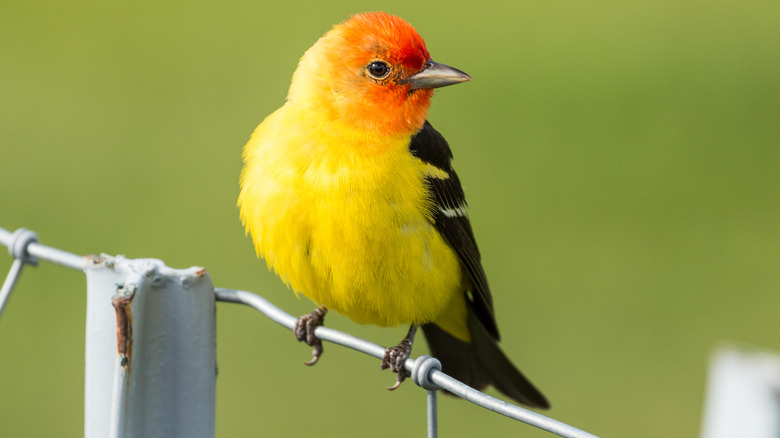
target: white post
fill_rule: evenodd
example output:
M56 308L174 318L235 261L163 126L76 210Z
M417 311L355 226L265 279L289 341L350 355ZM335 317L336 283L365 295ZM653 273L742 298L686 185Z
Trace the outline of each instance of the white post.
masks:
M195 437L214 438L216 364L215 295L211 279L202 267L175 271L158 260L146 259L130 260L121 256L115 257L105 256L96 257L85 270L87 277L86 377L85 392L85 438L121 437Z
M745 349L734 347L721 347L710 361L709 378L701 438L777 438L780 434L780 360L780 356L763 351Z

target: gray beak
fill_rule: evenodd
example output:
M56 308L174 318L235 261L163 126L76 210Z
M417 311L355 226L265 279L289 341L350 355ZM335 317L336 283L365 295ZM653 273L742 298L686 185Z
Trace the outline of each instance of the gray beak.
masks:
M442 87L473 80L469 75L455 68L429 60L428 59L422 71L409 78L407 82L411 84L411 89L429 89Z

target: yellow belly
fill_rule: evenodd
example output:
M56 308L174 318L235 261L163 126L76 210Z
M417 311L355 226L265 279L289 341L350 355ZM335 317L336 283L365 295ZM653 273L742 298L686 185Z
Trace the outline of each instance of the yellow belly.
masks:
M257 252L280 277L297 292L358 322L387 326L434 321L447 308L465 317L463 275L458 259L433 226L431 204L423 182L427 166L408 152L408 138L396 138L379 145L379 139L363 139L347 142L324 133L281 132L280 114L275 113L260 126L245 149L245 165L239 202L242 220L254 240Z

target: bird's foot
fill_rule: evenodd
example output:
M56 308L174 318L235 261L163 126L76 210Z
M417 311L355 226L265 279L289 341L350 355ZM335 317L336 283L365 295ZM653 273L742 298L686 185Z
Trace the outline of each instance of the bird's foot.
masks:
M412 376L404 367L404 363L411 353L414 337L417 329L417 325L412 325L407 335L398 345L386 349L384 357L381 365L381 369L385 369L390 368L392 372L397 373L396 383L386 389L390 390L394 390L398 388L406 378Z
M308 314L302 316L297 320L294 328L294 332L297 340L305 342L308 345L314 347L312 352L313 358L309 361L304 362L305 365L310 366L316 364L323 352L322 341L316 337L314 333L317 327L322 326L324 322L324 318L327 312L327 308L320 307Z

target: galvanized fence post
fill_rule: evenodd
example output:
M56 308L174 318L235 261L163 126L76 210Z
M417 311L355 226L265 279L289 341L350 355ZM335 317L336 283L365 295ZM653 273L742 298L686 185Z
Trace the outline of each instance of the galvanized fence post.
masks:
M724 345L717 349L711 358L702 428L701 438L726 438L739 437L762 438L777 438L780 434L780 357L777 353L740 346Z
M121 437L214 437L216 363L214 290L210 278L201 267L175 271L158 260L146 259L129 260L122 257L100 256L85 267L87 278L86 377L85 394L85 438Z

